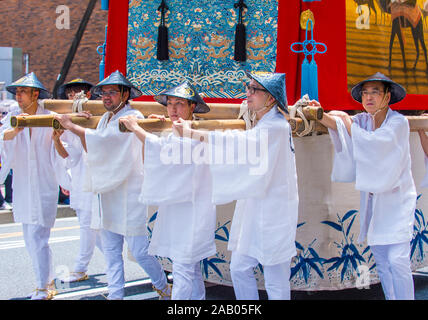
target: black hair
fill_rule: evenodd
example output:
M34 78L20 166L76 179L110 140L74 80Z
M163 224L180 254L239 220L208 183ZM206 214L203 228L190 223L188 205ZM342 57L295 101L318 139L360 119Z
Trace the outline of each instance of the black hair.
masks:
M197 102L192 100L180 97L172 96L167 95L166 99L166 103L168 101L169 97L173 97L183 99L187 101L189 106L192 106L190 105L194 104L196 108Z
M66 86L65 90L64 90L66 95L69 89L73 89L71 90L75 91L79 92L83 90L85 93L85 94L90 91L91 86L87 84L73 84Z
M384 89L385 93L390 92L391 92L391 84L388 82L382 82L384 86Z

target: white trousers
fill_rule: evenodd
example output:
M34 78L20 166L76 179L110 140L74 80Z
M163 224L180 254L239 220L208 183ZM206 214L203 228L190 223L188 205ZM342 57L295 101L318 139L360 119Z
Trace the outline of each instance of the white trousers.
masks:
M370 248L374 256L377 270L385 296L386 300L414 300L414 286L411 268L410 257L410 243L408 242L395 244L370 246Z
M176 262L173 262L173 269L172 276L173 274L172 300L205 300L205 287L200 266L200 262L192 264L184 264Z
M125 239L132 254L138 263L150 277L153 284L156 288L161 290L164 289L167 283L165 274L159 262L154 256L148 255L148 251L149 241L147 236L136 236L132 237L128 236L125 237L121 235L105 230L101 230L102 245L107 267L107 275L109 296L107 297L111 300L116 299L123 299L124 295L124 290L125 280L124 275L123 246L124 239Z
M54 278L52 262L52 253L48 243L51 229L40 225L30 224L23 224L23 234L25 245L29 253L36 279L37 288L42 289L47 288Z
M96 245L102 253L103 252L102 248L100 232L98 230L90 228L91 220L91 211L80 210L76 210L76 215L78 216L80 228L80 246L79 253L77 257L75 262L75 266L73 271L78 272L87 272L89 263L92 258L94 251Z
M233 250L231 259L230 270L232 280L235 294L237 300L258 300L259 298L257 283L254 274L254 269L259 263L255 258L240 254ZM268 266L263 266L264 274L265 286L269 300L290 300L290 285L289 281L291 260L280 264Z

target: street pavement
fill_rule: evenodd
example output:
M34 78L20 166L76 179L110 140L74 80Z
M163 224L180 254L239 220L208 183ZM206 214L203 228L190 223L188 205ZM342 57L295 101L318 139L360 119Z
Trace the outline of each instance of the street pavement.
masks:
M34 274L31 267L31 262L22 237L22 224L13 223L11 211L0 211L0 300L27 300L29 295L36 288ZM74 260L77 255L79 246L79 228L77 219L66 207L59 210L59 217L51 231L50 244L52 252L54 272L58 279L73 271ZM107 283L104 259L101 252L96 248L88 269L89 279L78 283L66 283L56 280L56 285L58 292L54 300L105 300L107 295ZM134 262L127 258L127 244L124 248L124 259L126 284L125 291L125 300L150 300L157 299L157 295L152 289L150 280L145 272ZM334 291L322 291L312 292L292 291L291 296L292 300L385 300L380 284L376 284L367 289L353 289ZM415 295L416 300L428 300L428 268L414 271ZM206 300L234 300L235 296L231 287L206 283ZM260 300L267 300L266 290L260 290Z

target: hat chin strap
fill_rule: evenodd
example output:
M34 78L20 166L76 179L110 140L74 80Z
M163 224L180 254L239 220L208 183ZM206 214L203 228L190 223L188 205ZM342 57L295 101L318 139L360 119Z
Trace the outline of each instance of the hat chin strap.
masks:
M22 108L20 107L22 111L25 111L35 103L37 104L37 100L39 99L34 99L36 100L32 100L28 105L24 106L24 108ZM37 108L36 109L37 111Z
M374 119L377 114L382 111L388 108L388 104L387 103L384 107L380 108L377 110L372 114L370 114L373 118Z
M110 111L111 112L114 114L116 110L117 110L122 107L122 106L124 102L125 101L121 101L119 105L117 107ZM123 98L123 91L121 87L120 92L121 98ZM129 94L131 93L129 90Z

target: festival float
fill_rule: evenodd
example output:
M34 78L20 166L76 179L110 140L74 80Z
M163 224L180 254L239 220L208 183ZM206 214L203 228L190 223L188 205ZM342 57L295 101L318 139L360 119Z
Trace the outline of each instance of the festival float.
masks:
M239 118L245 96L244 83L247 71L285 72L289 110L287 118L293 130L299 190L299 217L296 240L297 254L291 262L291 289L305 291L336 290L367 287L379 281L373 256L367 243L358 244L359 222L359 192L354 189L354 183L332 183L333 147L327 130L317 121L323 116L322 111L343 110L352 114L362 111L362 107L351 98L350 91L354 84L379 71L405 87L407 91L406 99L391 107L407 115L411 129L410 140L413 178L418 192L411 249L412 271L428 266L428 222L425 214L428 210L428 192L419 186L425 172L424 154L416 131L420 129L428 130L428 117L421 116L428 105L428 62L426 45L428 1L354 0L337 1L317 0L214 0L206 1L162 0L156 1L123 0L108 2L108 22L100 80L118 69L145 94L130 103L145 115L156 113L166 114L166 109L154 101L153 96L185 80L191 81L209 104L211 112L199 115L198 124L202 127L211 120L208 130L234 128L245 130L245 122ZM202 261L203 276L207 282L232 286L229 270L230 256L227 245L235 202L217 207L216 255ZM91 111L97 117L104 112L101 101L84 101L79 104L63 100L45 100L45 107L61 113L71 112L72 108ZM323 109L311 110L305 106L305 99L315 99L321 103ZM156 218L156 207L150 207L148 227L150 233ZM149 121L145 123L151 131L169 130L170 124L162 127ZM263 271L260 265L255 270L259 286L263 289ZM171 271L171 261L160 258L166 270ZM27 125L24 119L15 119L18 125ZM87 126L94 127L97 122L95 117ZM51 123L52 119L39 120Z

